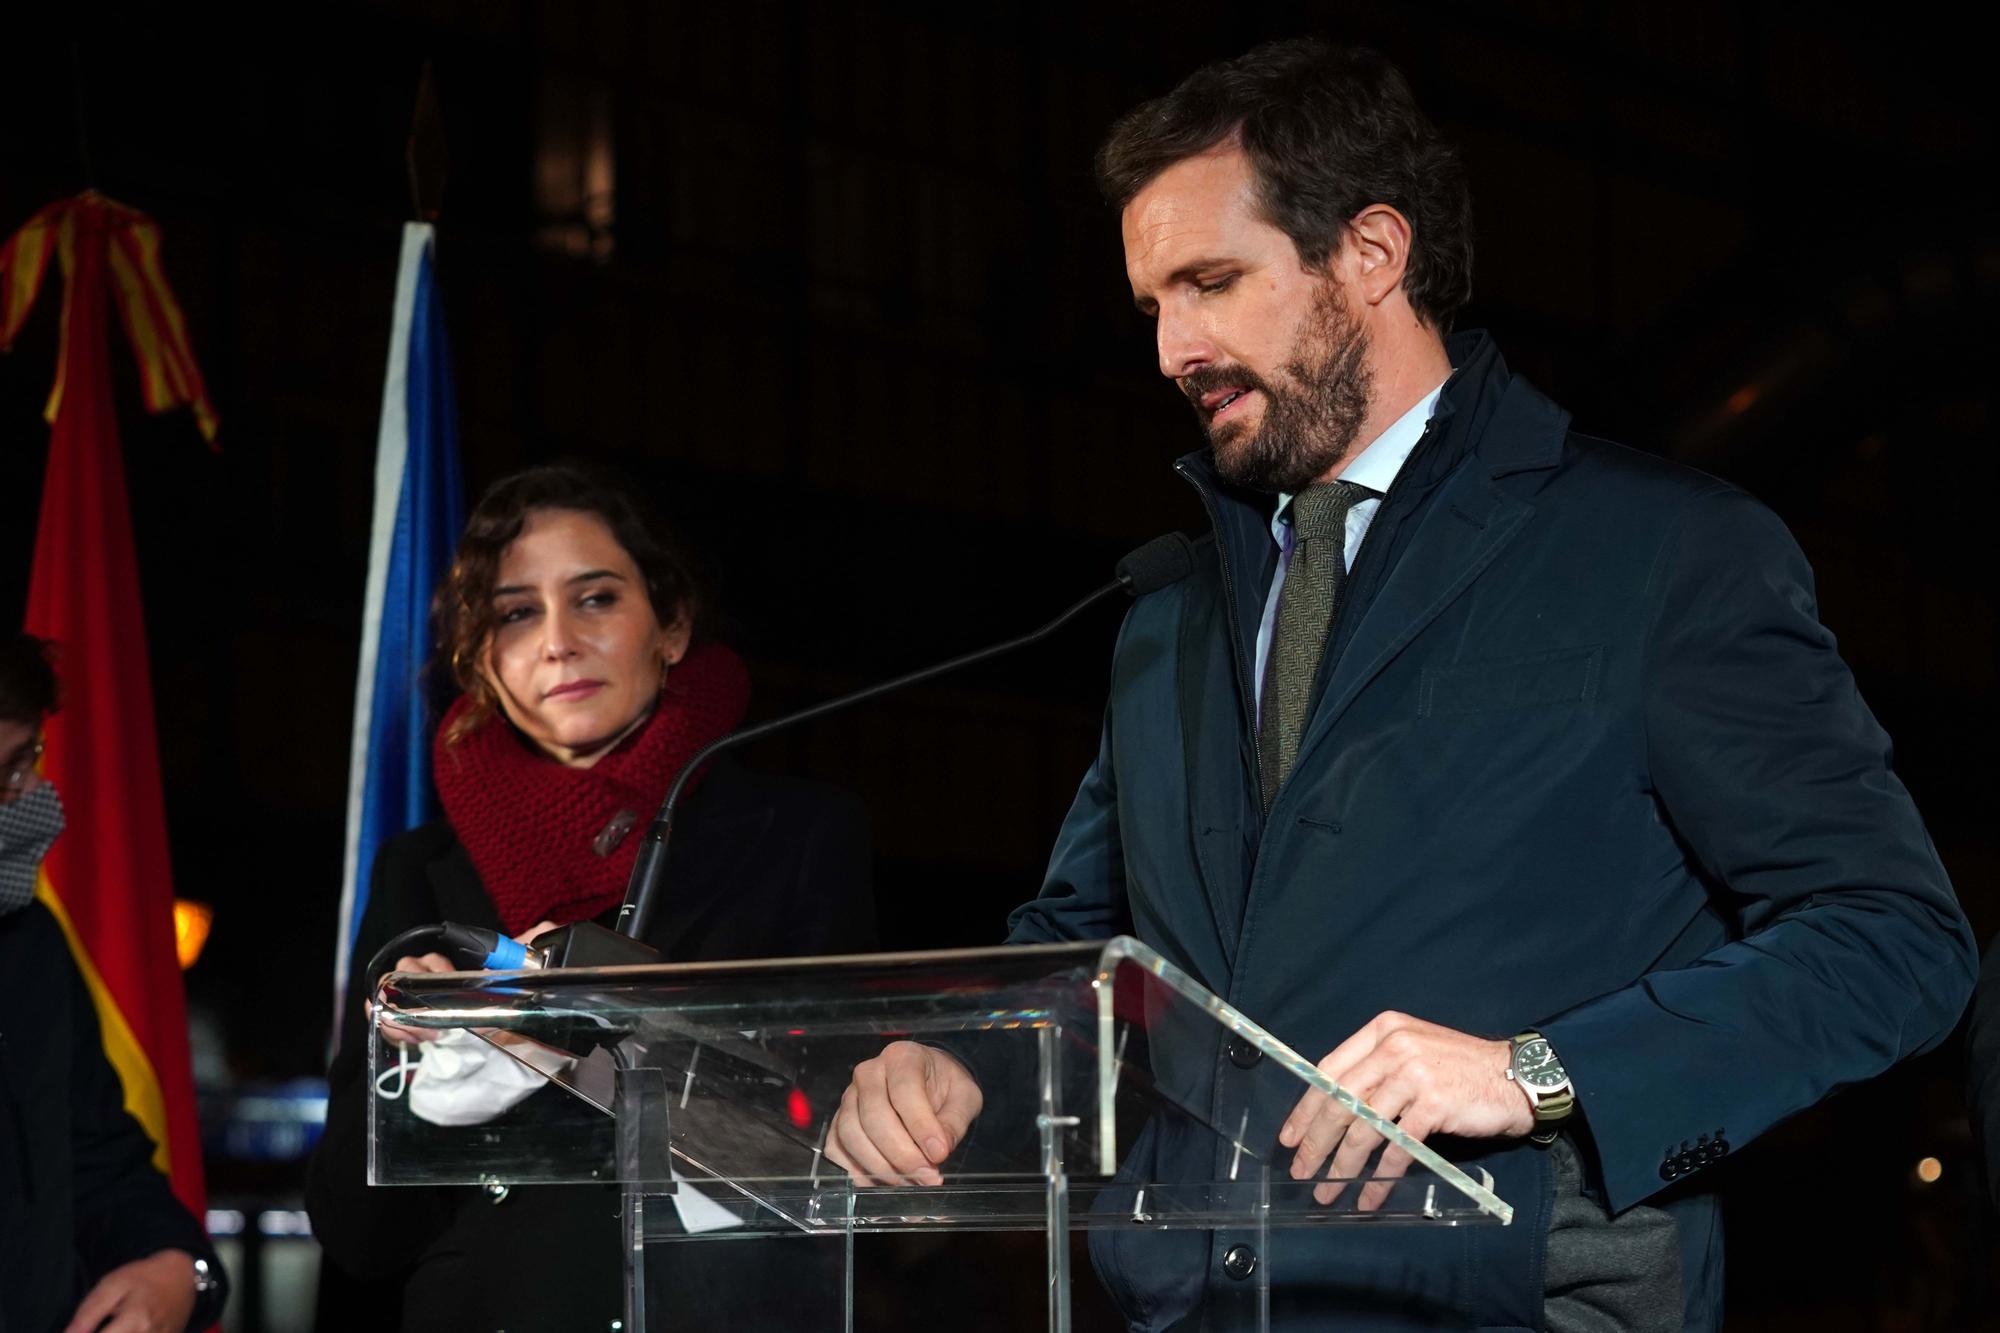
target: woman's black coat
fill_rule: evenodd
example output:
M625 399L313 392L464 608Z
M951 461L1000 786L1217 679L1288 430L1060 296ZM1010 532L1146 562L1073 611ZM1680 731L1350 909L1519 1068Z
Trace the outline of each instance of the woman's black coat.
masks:
M474 1187L369 1187L366 1183L366 1026L362 1007L370 985L358 965L345 1001L342 1045L331 1066L326 1130L308 1171L306 1204L325 1254L319 1303L320 1328L604 1329L622 1315L616 1195L604 1186L532 1186L513 1189L500 1203ZM670 961L814 955L869 950L876 940L867 818L858 799L835 788L746 770L720 758L678 811L666 877L647 942ZM446 920L496 929L501 924L471 861L449 826L440 820L385 843L375 862L370 896L352 957L363 960L405 928ZM708 1268L751 1260L753 1246L699 1245Z

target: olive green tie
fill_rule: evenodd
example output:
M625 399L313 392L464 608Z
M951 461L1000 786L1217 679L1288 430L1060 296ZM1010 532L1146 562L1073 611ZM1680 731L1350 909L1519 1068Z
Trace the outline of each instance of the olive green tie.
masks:
M1337 481L1309 487L1294 496L1290 508L1294 537L1268 654L1259 725L1260 788L1266 814L1297 759L1318 668L1339 609L1346 580L1345 547L1346 518L1354 505L1379 493L1354 483Z

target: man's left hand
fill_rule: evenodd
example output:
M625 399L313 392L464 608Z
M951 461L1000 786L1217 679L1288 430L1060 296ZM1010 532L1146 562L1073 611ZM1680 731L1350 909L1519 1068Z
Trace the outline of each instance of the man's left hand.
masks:
M1318 1069L1420 1143L1434 1132L1472 1138L1523 1137L1534 1129L1533 1111L1525 1092L1505 1075L1512 1058L1508 1041L1480 1038L1395 1012L1383 1012L1318 1062ZM1314 1189L1317 1202L1330 1205L1344 1188L1333 1181L1356 1177L1385 1138L1332 1098L1314 1089L1301 1098L1279 1131L1279 1143L1296 1149L1289 1175L1297 1181L1318 1177L1325 1162L1328 1181ZM1412 1161L1408 1153L1393 1145L1384 1150L1371 1183L1363 1188L1357 1204L1363 1211L1378 1208Z
M196 1300L195 1273L192 1256L178 1249L168 1249L110 1270L86 1295L63 1333L181 1333L193 1314Z

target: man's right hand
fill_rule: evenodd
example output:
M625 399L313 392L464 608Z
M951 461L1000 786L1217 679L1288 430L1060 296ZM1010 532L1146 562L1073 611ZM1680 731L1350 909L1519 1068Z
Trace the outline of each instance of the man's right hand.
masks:
M827 1138L826 1154L859 1185L942 1184L938 1168L963 1138L983 1106L983 1093L963 1065L944 1051L909 1041L896 1041L878 1055L857 1065Z

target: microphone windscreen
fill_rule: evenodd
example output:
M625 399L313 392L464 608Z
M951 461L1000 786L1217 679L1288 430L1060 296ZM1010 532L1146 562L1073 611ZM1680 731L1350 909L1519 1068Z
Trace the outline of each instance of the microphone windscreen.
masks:
M1188 576L1193 570L1192 543L1182 533L1174 532L1161 535L1129 553L1116 565L1115 576L1131 595L1140 596L1162 589Z

